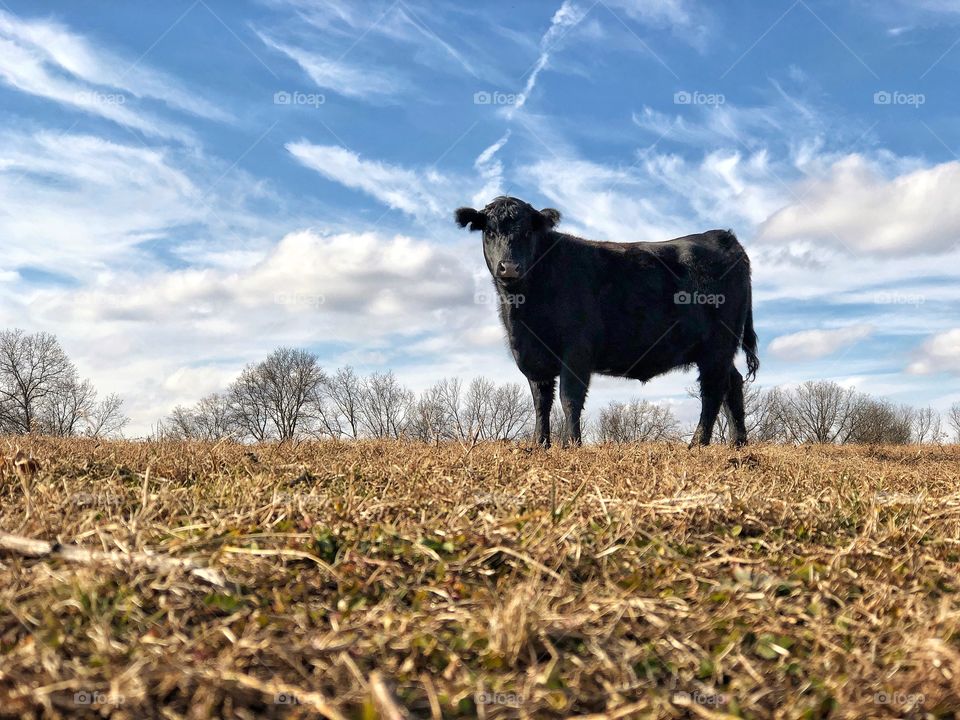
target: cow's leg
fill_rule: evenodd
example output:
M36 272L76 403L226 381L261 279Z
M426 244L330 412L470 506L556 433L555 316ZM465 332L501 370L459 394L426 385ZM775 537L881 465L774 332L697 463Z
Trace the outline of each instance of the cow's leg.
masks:
M733 442L736 447L741 447L747 444L747 436L745 422L744 391L743 393L744 382L742 375L735 367L731 367L729 373L729 385L724 403L724 407L733 438Z
M587 393L590 374L588 369L583 369L583 365L572 365L567 361L560 372L560 398L566 421L569 442L579 447L582 443L581 432L581 414ZM566 437L563 445L567 444Z
M536 444L545 448L550 448L550 415L555 393L555 378L541 382L530 380L529 382L533 398L535 413L535 440Z
M725 364L719 367L712 364L710 365L700 365L700 392L702 407L699 423L689 446L700 445L705 446L710 444L714 425L727 391L729 380L729 366Z

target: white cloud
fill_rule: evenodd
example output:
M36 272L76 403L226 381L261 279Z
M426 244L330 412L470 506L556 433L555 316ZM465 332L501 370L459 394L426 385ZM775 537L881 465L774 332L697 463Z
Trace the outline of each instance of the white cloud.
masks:
M709 153L698 163L691 163L676 155L667 154L646 156L643 166L646 176L667 187L673 198L686 202L706 225L700 231L716 227L732 227L740 232L748 231L764 220L783 204L782 194L776 184L769 181L773 172L768 154L762 149L746 157L734 151L717 151ZM682 234L694 231L688 227Z
M229 120L231 116L197 94L184 89L173 79L99 48L95 49L85 38L54 22L45 20L23 20L0 9L0 81L23 92L45 98L105 118L122 125L159 137L191 140L190 134L181 128L135 109L133 101L138 98L151 98L159 100L174 108L199 116L219 120Z
M309 27L320 31L311 38L315 44L325 44L325 53L307 52L277 43L261 34L261 38L269 45L293 57L311 76L340 78L353 77L365 85L373 77L379 85L370 89L372 94L378 94L380 81L388 79L392 86L391 95L409 84L398 76L384 74L381 69L396 62L367 62L363 65L347 65L343 58L363 42L362 53L380 58L380 51L387 43L400 45L404 55L434 71L455 68L466 72L475 77L479 76L471 61L455 46L441 37L437 31L443 16L432 7L418 8L412 0L402 3L379 0L367 3L355 3L331 0L318 3L313 0L275 0L274 5L293 7L299 19L304 20ZM350 90L340 83L340 88L324 85L345 94ZM450 31L460 33L463 28L457 27ZM423 20L424 16L430 20L429 26ZM340 48L334 52L332 45ZM302 26L297 31L302 34Z
M337 146L315 145L302 141L287 144L286 148L298 161L328 178L349 187L363 191L390 207L414 216L439 215L442 206L437 201L437 193L445 189L445 181L435 172L422 173L375 160L366 160L350 150Z
M670 28L678 33L683 32L686 40L700 41L706 33L705 26L695 23L693 18L702 17L702 11L697 9L687 0L609 0L599 4L610 13L622 12L630 19L657 28ZM550 26L540 39L538 59L530 70L519 101L506 112L508 118L522 108L529 99L535 88L540 75L550 64L551 57L561 45L561 41L583 22L598 4L590 3L579 5L571 0L565 0L552 16ZM597 39L604 39L604 34L598 25L585 26L587 33ZM636 45L636 37L631 29L632 45ZM664 64L662 58L653 54L659 63ZM652 53L649 47L641 43L645 50ZM614 21L618 26L624 21Z
M331 365L363 359L395 367L411 345L431 337L450 338L454 346L451 357L441 361L470 365L478 351L491 351L487 337L475 334L493 314L492 308L474 303L474 277L455 253L415 238L374 234L320 234L310 231L290 232L253 266L243 269L208 267L144 272L119 268L94 275L81 287L35 289L8 302L18 325L55 332L83 371L105 392L121 392L135 423L130 432L141 433L178 403L194 401L204 394L223 387L245 363L260 359L278 345L323 346L324 362ZM417 356L417 362L435 367L438 361Z
M955 328L935 335L927 340L917 352L915 360L908 366L907 371L912 374L923 375L941 372L947 372L960 375L960 328Z
M955 201L960 189L960 162L952 161L887 177L877 164L860 155L847 155L829 167L825 177L811 179L797 189L798 200L773 214L760 228L760 238L771 243L799 239L813 239L849 248L853 251L887 256L945 252L955 247L960 236L960 205Z
M581 22L589 11L579 7L570 0L565 0L552 17L550 26L541 39L539 45L540 51L537 61L529 72L525 86L516 104L509 110L508 115L512 115L514 111L521 109L535 88L539 75L547 66L551 53L563 37Z
M202 263L227 262L234 266L249 266L254 251L259 252L288 229L306 224L293 212L289 212L268 185L239 169L190 147L149 148L139 144L123 144L92 136L41 131L33 134L0 132L0 226L5 251L0 258L0 274L27 267L55 273L77 283L108 267L149 265L156 252L173 262ZM277 209L272 217L254 209L264 200Z
M770 353L785 361L797 361L818 359L832 354L872 335L873 326L862 324L831 330L810 330L777 337L769 345Z
M3 265L35 264L70 274L85 272L91 264L98 264L142 242L160 236L166 227L202 220L202 206L192 207L199 190L186 174L169 163L164 151L123 145L86 135L61 135L44 132L33 135L0 135L0 192L5 202L0 214L0 232L4 239Z
M632 119L637 126L646 130L662 142L677 142L702 147L713 147L721 140L734 147L741 146L751 148L764 146L764 140L771 133L781 132L789 125L792 131L799 130L803 124L797 115L789 113L785 108L765 107L740 107L726 103L726 98L720 93L709 93L699 90L691 90L687 93L697 92L712 103L721 103L684 107L696 117L690 118L679 114L672 116L645 106L640 112L633 114Z
M196 268L159 273L148 282L124 274L104 273L93 286L72 295L69 306L56 309L64 318L80 321L182 323L206 324L208 330L228 332L253 329L257 311L269 311L262 319L265 325L286 317L323 319L342 314L360 314L367 318L364 328L373 329L377 318L389 318L389 328L396 328L397 319L472 301L472 283L458 259L450 253L438 251L428 244L401 236L386 239L372 233L360 234L319 235L307 230L287 235L255 266L239 270ZM416 321L409 328L421 326Z
M626 170L617 169L579 159L563 157L541 161L521 169L523 179L537 187L565 217L564 222L568 230L580 228L584 234L599 239L625 241L665 239L670 237L676 221L654 203L645 199L639 189L642 185L642 179Z
M263 42L272 48L286 55L300 66L317 86L331 90L347 97L356 98L366 98L399 94L406 85L405 81L374 68L354 66L342 60L336 60L276 41L262 33L258 33Z
M484 186L472 197L472 202L475 207L481 207L487 204L492 198L503 194L503 163L495 156L505 146L509 139L511 134L508 129L501 138L481 152L474 162L474 167L484 181Z
M352 151L339 146L315 145L305 141L287 143L286 148L299 162L326 177L347 187L362 191L389 207L398 210L419 220L440 220L452 227L452 210L470 198L477 205L486 204L493 196L502 193L503 165L496 155L509 140L509 131L480 153L473 164L477 175L442 173L433 168L408 168L377 160L365 159Z
M669 27L677 31L685 30L690 31L695 30L699 35L706 32L702 25L697 24L697 19L703 17L704 10L689 0L605 0L611 7L622 10L632 19L657 27Z

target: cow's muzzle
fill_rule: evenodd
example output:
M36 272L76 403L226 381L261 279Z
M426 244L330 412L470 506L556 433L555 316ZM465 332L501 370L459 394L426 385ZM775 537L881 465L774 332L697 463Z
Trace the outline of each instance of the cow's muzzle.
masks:
M515 263L509 262L499 262L496 267L496 276L498 279L513 280L520 278L519 266Z

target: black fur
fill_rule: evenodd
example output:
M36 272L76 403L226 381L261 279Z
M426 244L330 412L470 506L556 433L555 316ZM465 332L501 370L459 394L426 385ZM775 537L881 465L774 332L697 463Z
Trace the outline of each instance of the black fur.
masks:
M554 230L561 213L549 208L539 211L515 197L498 197L481 211L460 207L455 216L459 226L482 231L484 255L500 299L500 312L517 365L529 381L535 404L537 443L550 445L549 417L557 377L571 441L581 443L580 417L592 372L645 381L679 367L698 366L702 408L694 443L709 444L717 414L723 404L731 418L737 445L746 444L741 375L733 363L739 347L746 353L749 378L758 370L757 337L753 326L749 259L732 231L716 230L658 243L620 243L589 241Z

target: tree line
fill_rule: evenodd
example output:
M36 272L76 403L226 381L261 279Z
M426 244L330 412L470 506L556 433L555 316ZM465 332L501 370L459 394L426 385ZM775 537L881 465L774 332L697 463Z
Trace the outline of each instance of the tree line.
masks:
M405 438L425 442L503 440L519 440L533 435L533 409L527 388L516 383L499 384L482 376L465 384L459 379L443 379L418 394L402 385L391 371L361 376L348 366L327 374L316 355L303 349L279 348L262 361L247 366L224 392L208 395L193 406L178 406L156 426L155 436L181 439L294 440L313 437L344 438ZM748 433L753 440L786 443L873 443L892 444L960 442L960 402L952 406L945 421L934 409L895 404L829 381L809 381L790 389L747 386L745 401ZM595 442L675 441L689 439L694 429L681 424L670 407L641 400L609 403L584 421L584 435ZM552 429L562 438L565 432L563 415L556 402L551 417ZM720 442L728 440L727 420L721 415L717 430Z
M44 332L29 334L19 329L0 331L0 433L7 434L37 433L60 436L110 436L119 434L128 421L122 410L122 399L114 393L101 398L90 380L82 378L54 335Z
M794 444L910 444L960 442L960 403L955 403L948 411L946 421L932 407L918 408L876 397L830 381L806 381L792 388L762 388L751 385L745 386L745 405L748 436L753 440ZM717 431L722 439L727 439L727 419L721 414Z
M432 443L447 441L521 440L532 436L534 418L528 388L517 383L500 383L481 377L466 383L457 378L443 379L421 393L413 393L391 371L360 375L349 366L327 373L316 354L301 349L279 348L262 361L247 365L226 390L206 396L191 406L179 406L153 427L154 438L254 441L279 441L312 438L403 438ZM960 403L955 403L943 418L936 410L893 403L829 381L809 381L792 388L746 386L745 404L748 433L752 440L785 443L863 443L892 444L960 442ZM89 379L82 378L54 335L13 330L0 331L0 434L38 433L62 436L118 436L128 421L121 398L114 393L101 397ZM686 440L694 430L680 423L670 406L635 400L610 403L590 414L584 421L584 437L603 443ZM564 417L556 402L550 419L555 436L565 437ZM716 431L720 442L728 439L727 419L721 413Z

